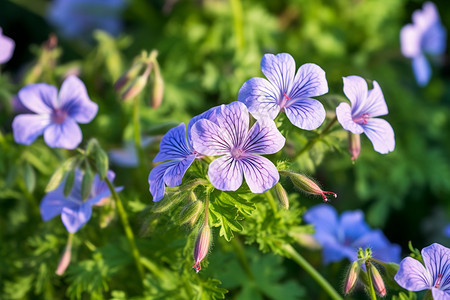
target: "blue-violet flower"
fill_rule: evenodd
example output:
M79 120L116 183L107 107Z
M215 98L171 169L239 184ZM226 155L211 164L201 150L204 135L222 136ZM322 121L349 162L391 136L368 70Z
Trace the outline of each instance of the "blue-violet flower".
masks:
M5 63L11 59L15 46L15 42L10 38L2 34L2 29L0 26L0 64L1 64Z

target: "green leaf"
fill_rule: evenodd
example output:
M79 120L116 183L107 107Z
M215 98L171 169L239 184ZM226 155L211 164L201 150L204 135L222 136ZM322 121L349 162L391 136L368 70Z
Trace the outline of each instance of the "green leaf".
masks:
M55 189L60 185L64 178L67 171L72 169L76 164L78 160L78 157L71 157L64 162L53 174L49 181L49 182L46 187L45 192L47 192L51 191Z
M66 180L64 187L64 195L67 197L70 193L74 184L75 178L75 169L72 169L67 173Z
M94 174L89 166L89 164L86 164L86 169L85 167L83 178L82 177L81 190L82 200L85 201L89 195L91 191L93 181L94 177Z
M24 175L25 183L27 190L31 193L34 191L36 183L36 175L34 170L30 164L26 162L24 170L25 174Z

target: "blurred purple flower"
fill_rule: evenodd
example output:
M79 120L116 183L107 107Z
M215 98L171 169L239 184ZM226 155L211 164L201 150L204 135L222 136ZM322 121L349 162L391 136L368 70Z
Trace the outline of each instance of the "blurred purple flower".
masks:
M182 123L176 127L169 130L162 139L160 145L160 150L152 162L165 162L154 167L151 171L148 178L149 186L149 190L153 197L154 202L160 201L164 196L165 190L165 186L174 187L181 184L183 176L196 157L200 155L192 148L191 128L199 119L209 119L215 121L216 107L215 107L191 119L187 128L187 140L186 137L185 123Z
M0 64L6 63L6 62L10 60L13 54L15 46L15 42L10 38L2 34L2 29L0 26Z
M90 193L86 201L82 201L81 190L81 186L83 174L80 170L76 170L75 179L71 193L66 197L64 194L65 179L58 188L45 195L40 205L41 216L45 222L61 214L62 221L68 232L74 233L80 229L91 218L93 205L98 205L103 198L110 196L110 191L105 181L101 181L97 175L95 176ZM114 171L108 171L107 177L112 182L115 177ZM122 190L122 187L116 187L116 191Z
M259 119L249 131L249 114L246 106L240 102L234 102L228 105L222 105L217 112L217 121L213 122L204 119L196 122L192 128L193 149L204 155L213 156L223 155L210 163L208 172L209 180L216 189L227 191L235 191L242 185L243 174L250 189L253 193L262 193L274 186L279 181L279 174L274 164L268 159L256 154L272 154L277 152L284 146L285 140L272 120L265 118Z
M56 87L43 83L31 84L21 89L18 94L20 102L28 109L36 114L21 114L15 117L12 125L14 138L17 143L28 145L32 143L37 137L44 133L44 141L51 147L73 149L77 147L82 140L82 133L77 123L90 123L97 113L98 105L90 100L85 86L81 80L74 76L70 76L63 82L58 96Z
M417 81L419 85L424 86L429 82L431 75L431 68L424 54L428 54L436 56L443 54L446 46L446 31L442 24L435 4L431 2L426 2L423 6L423 10L416 10L412 15L413 24L405 25L400 32L401 46L402 54L406 57L412 59L412 66Z
M349 131L355 134L365 133L367 137L371 140L375 150L381 154L385 154L394 150L395 146L394 132L390 124L386 121L375 117L386 115L388 110L383 94L380 87L376 81L373 81L373 89L369 91L366 81L362 77L356 76L343 77L344 85L344 93L351 102L351 106L347 103L341 103L336 109L336 115L339 122L345 130Z
M123 167L136 167L138 164L138 159L136 151L135 142L127 142L123 148L119 148L108 151L108 155L111 163ZM155 137L142 137L142 148L146 148L147 146L155 141Z
M48 14L49 21L58 28L62 35L68 38L90 38L90 36L95 29L99 29L107 32L113 35L119 34L122 28L122 23L120 16L126 5L126 1L122 0L54 0L50 6Z
M450 238L450 224L448 224L444 229L444 234L445 236Z
M397 283L402 287L410 291L419 291L427 289L431 289L434 300L441 300L450 299L450 249L443 246L437 243L435 243L421 250L422 256L425 266L418 261L410 257L407 257L401 261L398 271L394 278Z
M351 261L357 261L357 253L359 248L371 248L373 257L384 262L399 262L401 247L395 244L391 244L380 230L371 230L364 220L364 215L360 210L343 212L339 218L334 207L326 204L319 204L311 208L305 213L304 218L306 222L314 225L315 229L314 238L322 245L323 251L323 263L326 264L347 258Z
M324 71L318 65L309 63L302 65L295 75L295 62L291 55L287 53L281 53L276 55L270 54L265 54L262 59L261 64L262 71L268 79L256 77L252 78L244 83L239 92L238 100L245 104L252 115L257 119L267 117L274 120L280 111L284 111L292 124L302 129L309 130L318 128L323 122L325 118L325 110L322 104L318 101L309 97L319 96L328 92L328 87Z

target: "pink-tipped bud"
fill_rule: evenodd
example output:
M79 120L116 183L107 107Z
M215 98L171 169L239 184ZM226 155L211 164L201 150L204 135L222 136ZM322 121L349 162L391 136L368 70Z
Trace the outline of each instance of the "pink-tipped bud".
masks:
M200 266L201 261L205 258L208 252L210 246L211 234L211 230L208 224L204 224L206 225L203 225L198 234L197 239L195 245L194 253L194 257L195 263L193 267L197 273L201 270L201 264Z
M329 201L327 195L331 195L335 198L337 198L337 194L333 192L327 191L323 191L315 181L305 175L287 171L280 171L280 174L284 175L289 177L294 185L298 188L307 193L323 196L322 197L325 203Z
M127 100L137 97L144 88L147 83L148 79L148 76L144 75L142 75L135 79L130 85L123 93L121 96L123 100Z
M357 159L360 153L361 148L360 139L360 135L358 134L354 134L350 132L349 133L348 142L348 146L350 154L351 154L351 160L354 161Z
M56 274L60 276L64 274L65 271L70 263L71 257L72 237L73 236L69 236L69 238L63 254L61 258L56 271L55 272Z
M375 289L375 290L380 296L384 297L386 294L386 290L383 279L382 278L378 270L373 264L369 264L370 271L373 285Z
M161 105L163 99L164 91L164 82L158 65L155 61L155 73L153 89L152 102L152 106L155 110L156 109Z
M121 76L115 83L114 86L114 91L119 92L127 85L133 80L139 76L139 75L143 70L146 66L146 64L138 61L133 64L129 70L128 70L123 74Z
M286 191L280 183L278 182L275 186L275 193L282 207L286 209L289 209L289 201L288 196Z
M352 264L346 279L345 288L345 294L347 295L351 291L355 284L357 280L361 269L358 261L356 261L352 263Z

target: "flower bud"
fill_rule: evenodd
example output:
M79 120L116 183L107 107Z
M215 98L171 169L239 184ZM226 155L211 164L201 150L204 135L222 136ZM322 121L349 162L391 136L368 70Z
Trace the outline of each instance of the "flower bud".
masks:
M161 105L163 99L164 89L164 82L160 71L159 66L155 60L155 73L153 89L152 102L152 106L155 110L156 109Z
M373 285L376 291L379 295L384 297L386 294L386 290L383 279L382 278L378 270L373 264L369 264L370 271Z
M70 264L71 256L72 239L73 235L71 234L70 234L66 245L65 250L61 258L56 271L55 272L56 274L60 276L63 275L69 264Z
M147 83L148 79L148 76L144 74L135 79L126 90L122 93L121 98L124 100L128 100L136 97L144 88Z
M200 266L201 261L205 258L208 252L210 244L211 236L211 230L208 224L206 222L199 231L195 245L194 253L194 257L195 263L193 267L196 271L198 273L201 269L201 264Z
M295 173L288 171L280 171L280 174L284 175L289 177L294 185L298 188L302 190L307 193L318 195L321 195L324 201L328 202L327 194L330 194L337 198L337 194L333 192L327 191L323 191L318 185L315 181L306 176L302 174Z
M286 191L280 183L278 182L275 186L275 192L278 199L282 207L286 209L289 209L289 201L288 196Z
M196 201L190 203L184 207L182 211L180 213L179 220L179 224L183 225L184 224L189 223L191 226L195 224L201 214L203 210L203 203L200 201Z
M119 92L132 80L138 76L145 64L141 62L135 62L131 67L131 68L124 73L115 83L114 86L114 91Z
M349 131L348 144L349 151L352 157L351 158L352 161L355 161L358 157L360 153L361 148L360 139L360 134L354 134L350 132Z
M347 295L351 291L355 284L357 279L358 279L359 273L361 269L359 265L360 264L358 261L354 261L352 264L348 274L347 277L345 285L345 294Z

